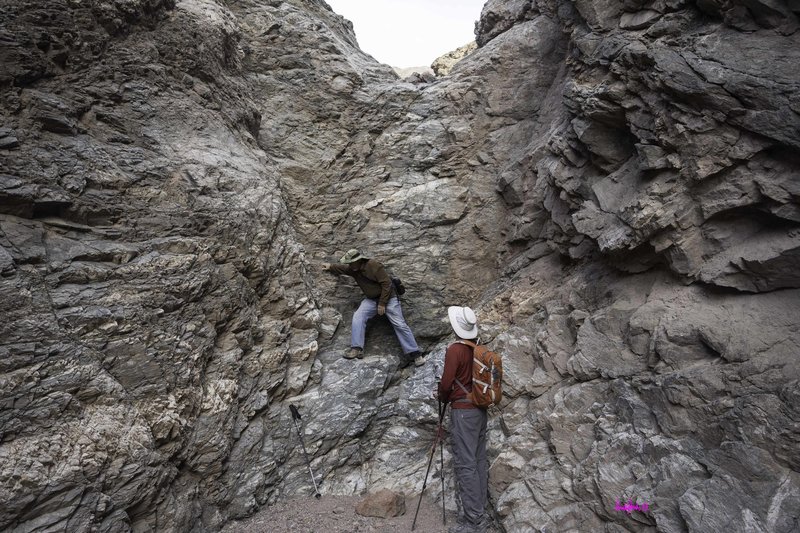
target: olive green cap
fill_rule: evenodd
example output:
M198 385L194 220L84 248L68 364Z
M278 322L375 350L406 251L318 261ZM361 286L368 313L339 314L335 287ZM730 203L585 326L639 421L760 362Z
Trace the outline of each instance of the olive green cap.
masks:
M361 259L366 259L361 253L358 249L350 249L344 254L340 260L340 263L347 264L353 263Z

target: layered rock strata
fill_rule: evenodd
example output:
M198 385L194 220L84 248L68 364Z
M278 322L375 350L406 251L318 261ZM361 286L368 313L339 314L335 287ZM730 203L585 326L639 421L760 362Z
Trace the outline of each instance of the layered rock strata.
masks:
M0 528L15 531L211 530L290 494L310 494L310 481L288 408L290 402L303 412L303 436L324 493L355 494L385 488L410 494L420 491L437 414L429 397L449 335L444 306L468 303L478 310L485 339L505 356L507 399L490 421L491 495L502 525L509 531L794 531L800 502L800 396L798 392L798 184L800 131L800 47L796 6L781 3L489 1L476 28L477 49L433 83L406 83L358 49L351 25L318 0L134 0L127 2L6 2L0 12L0 371ZM406 317L429 355L425 366L397 372L398 345L384 320L370 326L365 360L342 360L358 295L355 284L324 275L316 265L356 246L385 261L410 290L403 300ZM648 513L618 511L617 500L649 503Z

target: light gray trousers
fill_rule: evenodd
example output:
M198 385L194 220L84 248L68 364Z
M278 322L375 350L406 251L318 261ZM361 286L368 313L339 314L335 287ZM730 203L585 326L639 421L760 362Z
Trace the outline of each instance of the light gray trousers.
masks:
M454 458L454 464L459 494L462 504L465 518L474 524L479 523L485 512L488 492L488 465L486 453L486 440L487 414L486 410L477 408L469 409L451 409L451 439Z

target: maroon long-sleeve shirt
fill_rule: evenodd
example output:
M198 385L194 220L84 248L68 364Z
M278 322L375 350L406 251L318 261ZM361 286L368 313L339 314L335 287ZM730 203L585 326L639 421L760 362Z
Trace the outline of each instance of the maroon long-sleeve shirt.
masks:
M443 374L439 386L439 397L442 401L451 403L451 408L458 409L475 408L471 403L457 400L466 398L466 392L454 381L458 379L468 391L472 388L472 372L473 350L470 346L457 342L450 345L446 350Z

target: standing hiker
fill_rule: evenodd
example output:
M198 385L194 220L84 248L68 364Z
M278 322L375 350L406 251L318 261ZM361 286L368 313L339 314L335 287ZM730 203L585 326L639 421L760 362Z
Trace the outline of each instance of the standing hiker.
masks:
M408 366L412 361L422 365L422 357L412 331L405 321L396 291L389 274L381 263L374 259L365 258L358 249L350 249L340 260L340 264L323 263L321 268L335 274L352 276L365 295L352 319L351 336L351 347L344 357L348 359L363 358L363 352L367 321L376 315L387 316L394 329L403 351L401 362L402 367Z
M451 405L451 439L458 490L463 510L463 516L459 516L459 524L450 529L450 533L484 533L492 521L486 511L488 484L488 467L486 451L487 411L472 404L467 393L472 390L473 362L473 348L461 341L477 340L478 334L477 320L474 311L468 307L451 306L447 309L450 323L459 341L451 344L446 350L443 373L436 392L439 399Z

